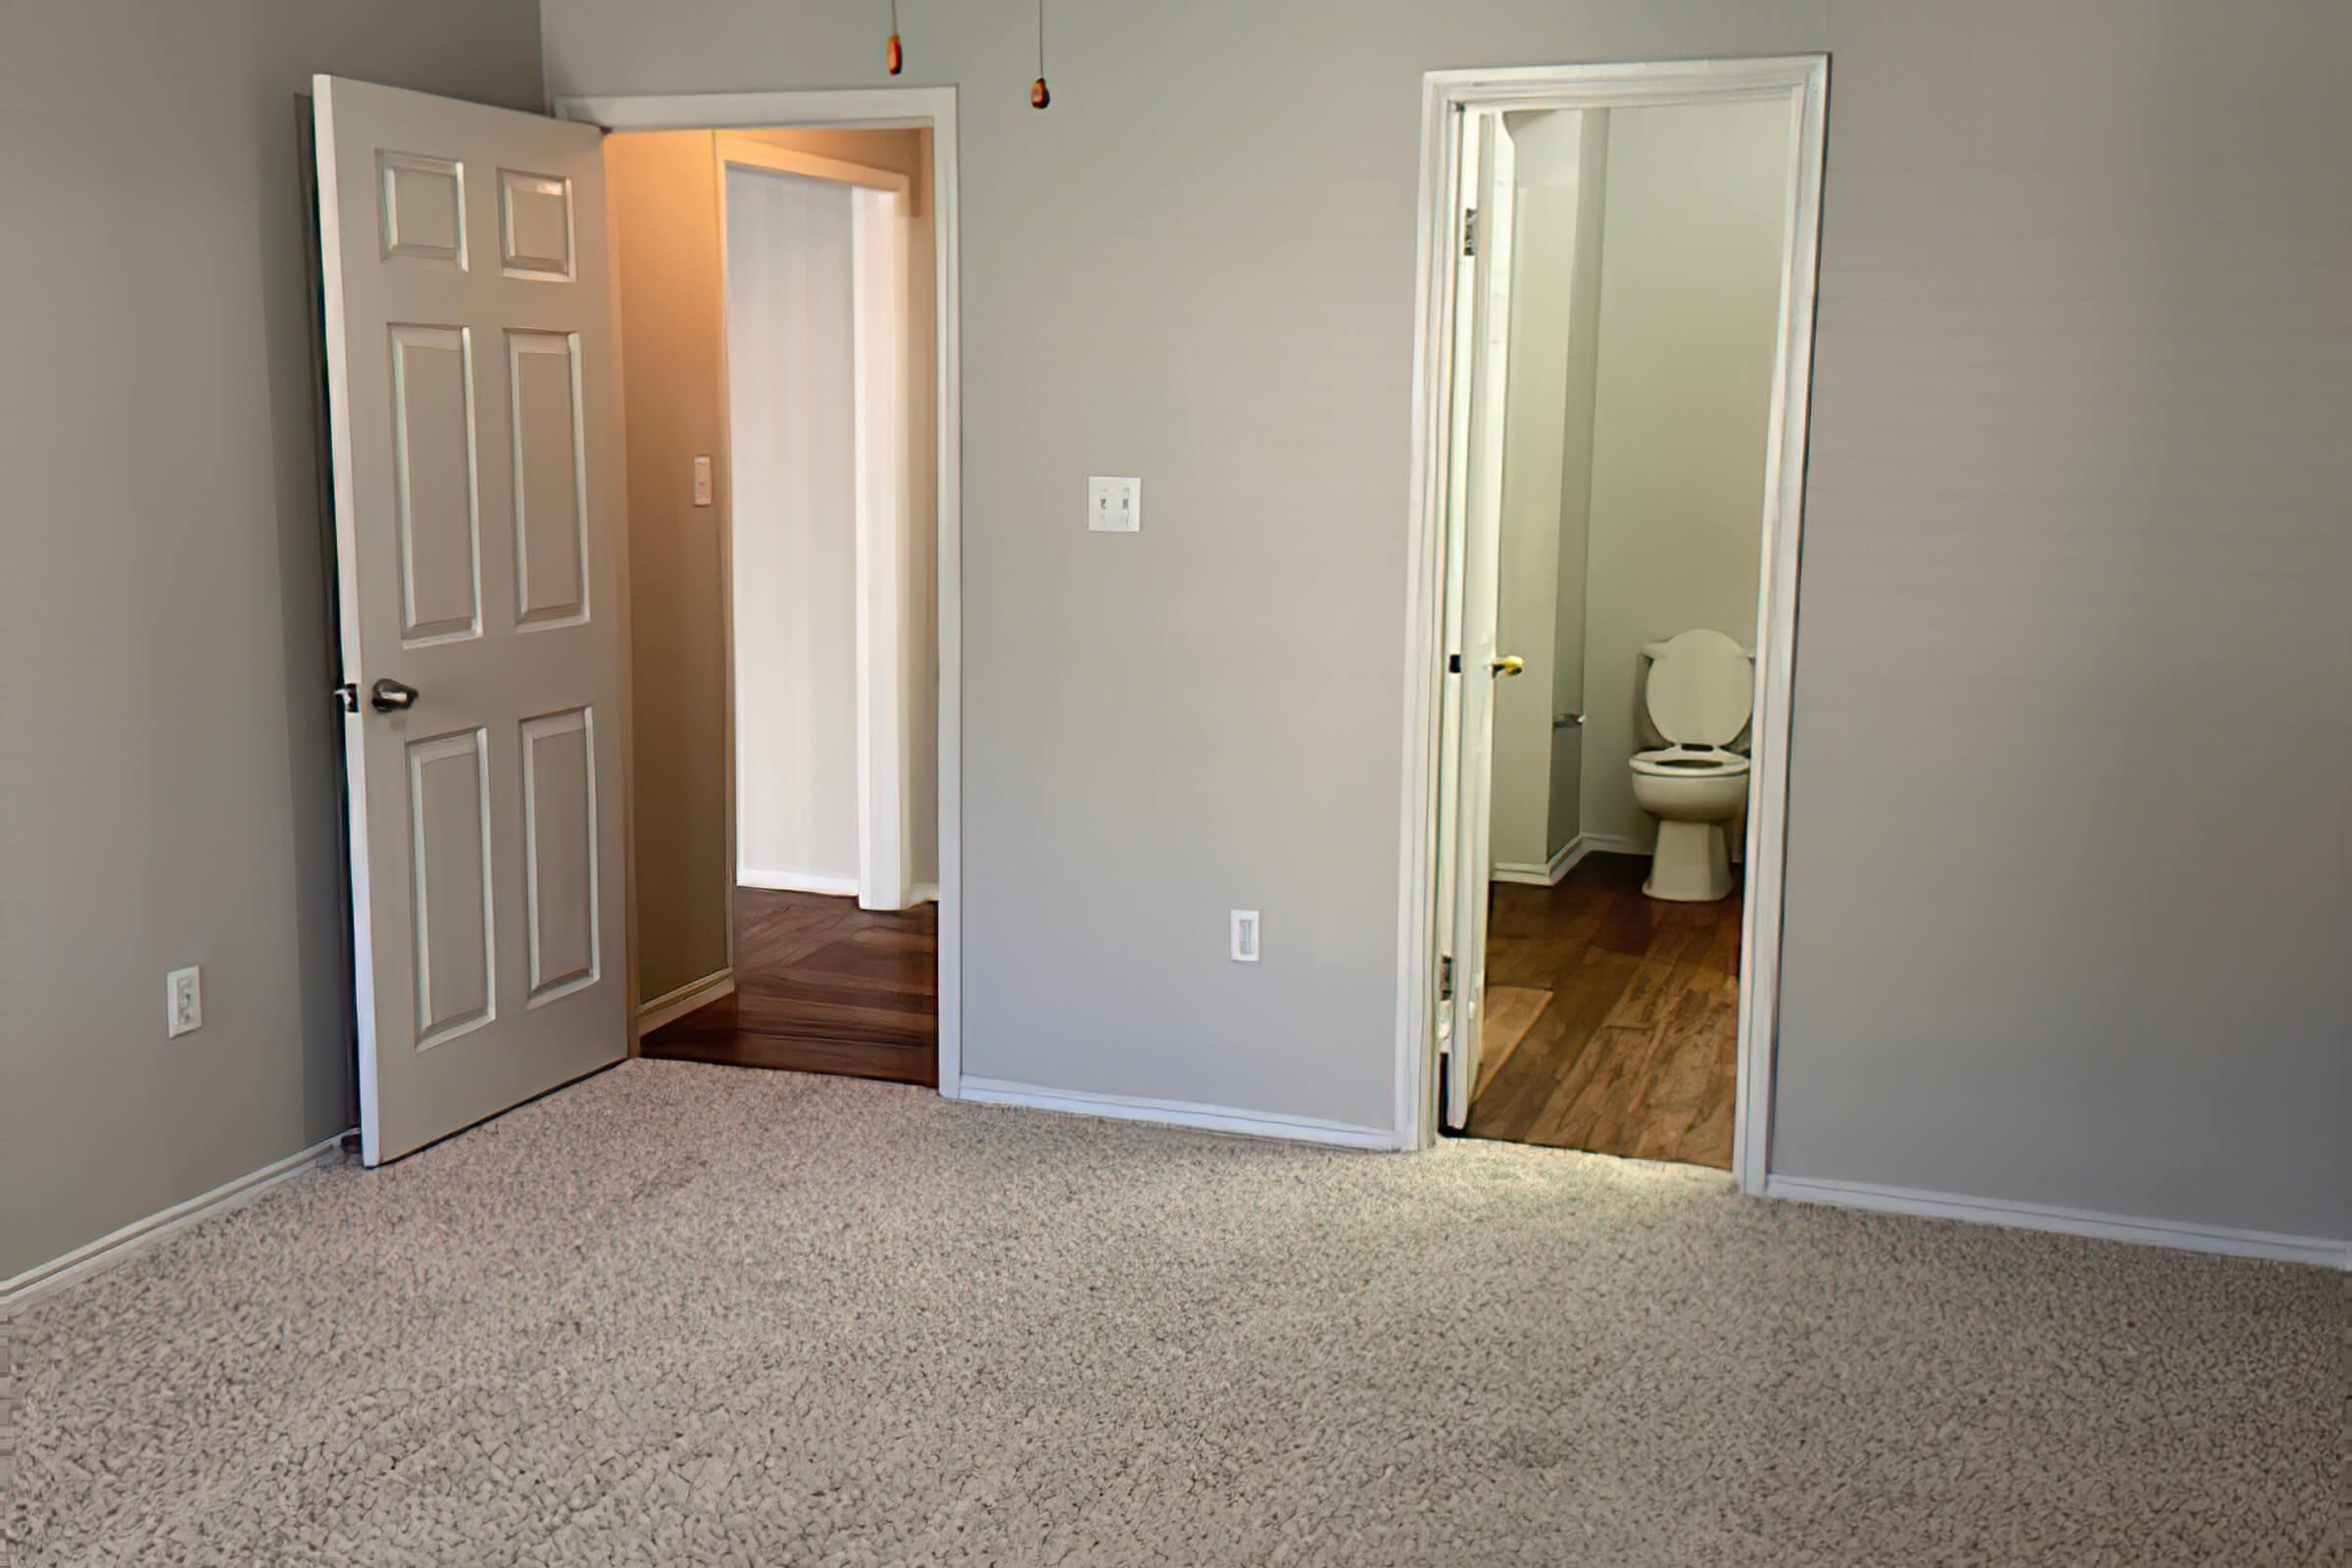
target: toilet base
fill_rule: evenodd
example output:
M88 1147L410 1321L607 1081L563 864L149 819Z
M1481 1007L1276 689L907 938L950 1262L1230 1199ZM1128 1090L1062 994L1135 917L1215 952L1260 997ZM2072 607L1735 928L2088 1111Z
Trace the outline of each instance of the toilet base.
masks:
M1729 896L1733 890L1727 834L1722 822L1660 820L1650 872L1642 889L1646 896L1668 902L1716 902Z

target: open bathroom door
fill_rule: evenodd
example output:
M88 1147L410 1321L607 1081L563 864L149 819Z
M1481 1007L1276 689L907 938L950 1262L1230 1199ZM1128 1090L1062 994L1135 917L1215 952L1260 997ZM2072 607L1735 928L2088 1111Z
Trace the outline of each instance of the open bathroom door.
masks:
M1463 180L1475 203L1465 221L1464 240L1472 255L1472 342L1469 421L1462 515L1463 550L1459 693L1461 723L1456 839L1452 859L1455 985L1446 1060L1446 1122L1454 1131L1465 1127L1480 1076L1491 878L1494 686L1518 670L1497 649L1503 416L1507 384L1513 180L1512 143L1499 112L1477 112L1465 130L1465 146L1477 149L1476 178Z
M363 1158L372 1167L624 1057L629 1048L621 762L625 689L617 578L623 497L601 134L595 127L320 74L314 82L351 856Z

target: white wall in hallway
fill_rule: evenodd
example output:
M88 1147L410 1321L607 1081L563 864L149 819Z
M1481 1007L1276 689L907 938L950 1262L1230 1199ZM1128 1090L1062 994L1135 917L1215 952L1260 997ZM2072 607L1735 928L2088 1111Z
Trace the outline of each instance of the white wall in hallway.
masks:
M732 166L727 171L727 368L732 477L738 875L753 885L779 876L857 883L858 811L856 691L856 488L852 310L851 186Z

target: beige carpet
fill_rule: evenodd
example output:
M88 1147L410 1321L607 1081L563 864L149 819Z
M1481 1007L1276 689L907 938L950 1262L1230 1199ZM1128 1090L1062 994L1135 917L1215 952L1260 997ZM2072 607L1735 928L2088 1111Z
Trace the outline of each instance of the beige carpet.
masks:
M2315 1564L2336 1560L2344 1452L2346 1279L2319 1270L1740 1200L1713 1173L1477 1142L1415 1156L1340 1153L945 1102L906 1088L672 1063L624 1066L388 1170L328 1169L26 1309L8 1332L21 1361L7 1543L23 1564L1125 1564L1250 1565Z

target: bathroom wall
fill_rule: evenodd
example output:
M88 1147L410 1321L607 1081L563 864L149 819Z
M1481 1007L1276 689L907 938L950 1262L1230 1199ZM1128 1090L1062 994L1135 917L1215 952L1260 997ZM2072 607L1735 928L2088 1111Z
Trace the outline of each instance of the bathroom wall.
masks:
M1602 248L1598 364L1592 424L1581 829L1602 847L1650 848L1655 824L1633 800L1628 760L1657 742L1639 707L1642 645L1702 624L1754 644L1766 431L1777 330L1789 127L1785 107L1760 103L1616 110L1611 113L1606 159L1607 217Z
M1554 712L1583 712L1588 685L1588 592L1593 418L1597 385L1600 310L1606 227L1606 164L1610 139L1610 112L1596 111L1580 114L1575 231L1570 286L1568 360L1562 419L1559 541L1557 551L1555 660L1552 704ZM1582 829L1582 765L1587 733L1581 724L1554 730L1550 748L1551 786L1546 839L1553 855L1570 846Z
M1582 730L1553 727L1554 714L1582 710L1585 674L1586 563L1599 311L1608 112L1540 112L1505 116L1516 152L1511 340L1506 406L1498 647L1527 660L1527 672L1496 687L1493 856L1496 870L1525 876L1539 872L1577 836L1580 817Z
M1504 415L1497 618L1497 651L1525 659L1524 674L1495 683L1491 855L1497 870L1528 874L1542 870L1555 847L1550 841L1553 702L1564 652L1581 662L1581 650L1560 648L1558 604L1572 270L1576 239L1579 118L1574 112L1506 116L1515 154L1508 366Z

